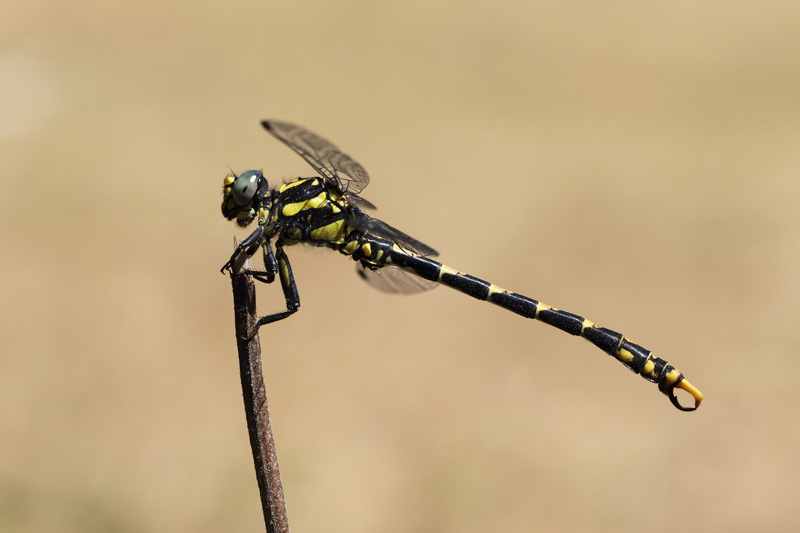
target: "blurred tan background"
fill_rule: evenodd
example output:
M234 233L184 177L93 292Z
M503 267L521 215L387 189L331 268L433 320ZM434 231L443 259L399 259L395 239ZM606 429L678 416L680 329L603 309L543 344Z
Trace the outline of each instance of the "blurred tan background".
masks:
M218 272L232 251L232 238L248 234L220 217L221 181L227 172L261 168L272 182L312 174L310 167L258 126L264 117L294 121L330 139L365 166L373 178L364 196L380 207L377 216L439 250L445 263L622 332L678 367L707 397L699 411L680 414L659 391L586 342L443 288L414 297L384 296L356 279L353 262L333 252L290 249L303 306L296 316L261 331L268 394L292 529L297 532L528 532L795 531L800 521L798 302L800 298L800 8L796 2L319 2L2 1L0 8L0 199L0 532L200 532L264 530L242 406L228 279ZM278 286L258 287L261 312L279 310L284 303Z

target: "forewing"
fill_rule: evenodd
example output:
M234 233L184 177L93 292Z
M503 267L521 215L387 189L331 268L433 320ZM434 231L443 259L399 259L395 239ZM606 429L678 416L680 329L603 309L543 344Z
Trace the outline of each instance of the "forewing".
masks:
M369 184L369 177L365 169L349 156L341 152L335 145L323 138L299 126L290 123L275 121L262 121L262 125L271 133L297 153L304 159L322 176L337 186L344 192L359 193Z
M439 255L436 250L379 220L370 217L362 213L358 213L356 217L347 221L347 224L363 232L372 234L377 237L389 240L393 242L404 251L414 255L435 257Z
M424 279L414 274L397 267L390 266L386 266L374 271L374 270L357 265L357 272L361 278L374 288L386 293L403 294L412 294L426 291L436 287L438 283Z

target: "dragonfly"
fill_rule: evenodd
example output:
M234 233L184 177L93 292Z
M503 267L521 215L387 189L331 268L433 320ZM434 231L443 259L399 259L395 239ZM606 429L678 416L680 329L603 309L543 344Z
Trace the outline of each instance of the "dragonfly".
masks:
M257 220L257 228L238 245L235 252L221 270L233 272L233 265L243 253L249 258L262 250L264 270L244 270L240 272L268 285L279 279L287 309L260 317L245 340L251 340L262 326L287 318L297 312L300 306L299 293L286 251L291 245L302 244L330 248L356 261L359 275L378 290L391 293L416 293L444 285L527 318L534 319L587 340L634 372L654 383L680 411L694 411L700 404L704 396L674 367L618 332L605 328L578 315L558 309L447 266L432 258L439 256L436 250L364 212L375 209L374 205L359 195L369 182L369 175L363 167L329 141L302 127L288 122L266 120L261 123L266 130L305 160L316 172L317 176L300 178L272 187L260 170L249 170L238 175L231 171L223 180L222 215L244 228ZM685 390L694 400L694 406L683 406L675 395L675 389Z

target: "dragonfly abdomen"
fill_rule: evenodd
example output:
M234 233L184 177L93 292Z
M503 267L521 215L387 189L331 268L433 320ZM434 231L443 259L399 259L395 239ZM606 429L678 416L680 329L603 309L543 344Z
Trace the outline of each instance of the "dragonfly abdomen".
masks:
M630 341L622 334L600 326L578 315L554 308L526 296L511 292L476 277L463 273L429 258L414 256L400 252L394 251L389 262L397 266L413 271L422 278L442 284L481 300L487 301L527 318L535 319L576 336L581 336L608 354L614 357L629 369L651 382L658 383L660 391L669 396L675 406L682 410L694 410L702 399L702 394L685 380L682 374L665 360L656 357L648 350ZM674 396L674 387L685 389L695 398L695 406L691 408L682 407Z

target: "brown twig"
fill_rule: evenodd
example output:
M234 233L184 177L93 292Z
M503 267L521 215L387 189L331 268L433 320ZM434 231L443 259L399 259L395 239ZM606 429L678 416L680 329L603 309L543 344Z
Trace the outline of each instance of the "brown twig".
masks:
M251 276L239 273L246 259L242 257L232 265L231 276L233 291L237 344L246 418L266 527L267 533L289 533L285 502L271 426L263 377L259 337L255 336L250 342L242 340L255 326L257 319L254 284Z

